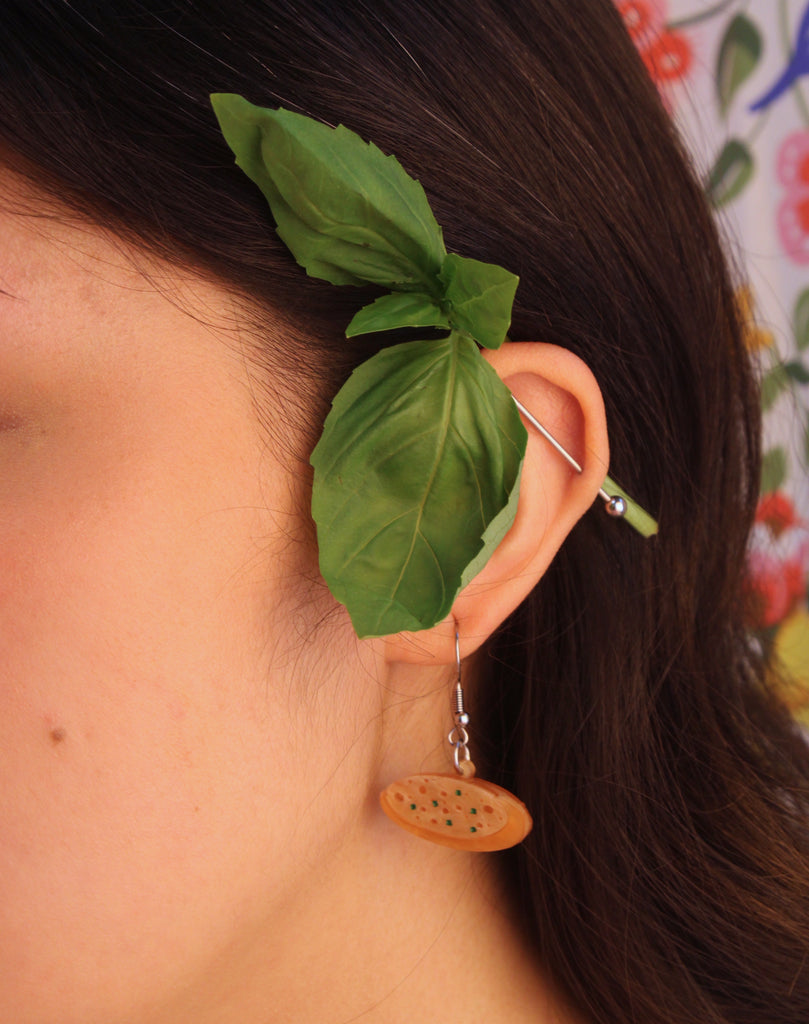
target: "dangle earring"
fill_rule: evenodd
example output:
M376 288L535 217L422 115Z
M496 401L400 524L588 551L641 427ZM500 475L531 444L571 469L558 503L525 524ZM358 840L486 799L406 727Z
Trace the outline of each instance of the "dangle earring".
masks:
M380 795L381 808L397 825L419 837L447 847L478 852L507 849L521 842L532 829L532 819L525 805L507 790L495 784L475 778L475 766L470 756L468 731L469 717L464 708L459 635L456 627L455 646L457 677L453 693L454 725L447 739L453 750L453 759L456 773L433 773L417 774L391 784Z

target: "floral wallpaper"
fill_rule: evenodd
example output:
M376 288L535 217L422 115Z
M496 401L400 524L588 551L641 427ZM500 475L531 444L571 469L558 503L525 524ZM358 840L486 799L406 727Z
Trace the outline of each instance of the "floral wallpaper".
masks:
M809 725L809 331L809 0L614 0L641 55L688 144L738 270L738 301L748 327L747 338L761 369L765 451L759 505L750 548L751 628L764 648L776 654L786 698L800 720Z

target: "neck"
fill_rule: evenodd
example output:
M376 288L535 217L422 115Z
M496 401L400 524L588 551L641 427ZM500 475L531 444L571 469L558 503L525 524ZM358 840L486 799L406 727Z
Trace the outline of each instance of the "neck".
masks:
M359 731L336 766L326 749L327 774L316 772L300 827L318 837L308 848L308 855L274 895L262 891L242 916L252 920L252 927L218 955L192 992L179 993L175 1004L142 1024L221 1024L225 1021L243 1024L378 1024L441 1024L449 1018L495 1021L499 1024L572 1024L576 1020L544 976L501 895L491 855L460 852L432 844L399 829L381 811L378 792L388 783L417 771L447 771L447 672L439 672L416 700L399 681L388 679L383 703L364 717L352 706L350 714L371 724ZM267 870L269 887L274 865Z
M357 1020L367 1024L437 1024L448 1019L488 1019L505 1024L573 1024L574 1018L545 978L508 915L493 877L489 856L447 850L406 834L369 806L367 821L337 846L308 865L296 894L275 908L271 918L258 923L254 935L213 965L205 991L196 993L191 1016L185 999L182 1012L164 1018L172 1024L211 1024L234 1020L251 1024L348 1024Z

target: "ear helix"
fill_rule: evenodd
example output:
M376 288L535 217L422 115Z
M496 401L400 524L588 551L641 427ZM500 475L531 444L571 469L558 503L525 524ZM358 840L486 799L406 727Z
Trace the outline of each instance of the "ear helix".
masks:
M657 532L657 522L627 496L619 492L616 484L607 476L602 487L598 491L598 496L604 501L607 514L613 517L626 519L629 524L644 536L649 536ZM583 472L581 465L571 455L532 414L520 401L514 398L514 402L522 415L557 451L579 474ZM607 487L616 493L608 493Z

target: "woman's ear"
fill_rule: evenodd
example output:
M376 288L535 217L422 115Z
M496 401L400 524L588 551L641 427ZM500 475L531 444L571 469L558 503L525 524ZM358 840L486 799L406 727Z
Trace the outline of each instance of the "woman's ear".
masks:
M579 474L536 429L526 423L528 439L515 521L482 571L460 592L449 619L430 630L394 636L386 640L387 660L415 663L451 663L455 658L454 637L457 622L463 657L472 653L523 600L539 580L577 520L590 508L608 472L609 456L605 413L600 390L589 368L575 355L555 345L527 342L506 342L499 350L482 353L514 395L583 468Z

